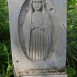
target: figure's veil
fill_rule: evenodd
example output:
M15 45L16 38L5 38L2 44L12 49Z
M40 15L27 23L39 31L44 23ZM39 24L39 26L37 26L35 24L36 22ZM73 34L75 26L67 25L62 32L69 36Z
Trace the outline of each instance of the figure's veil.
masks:
M49 15L49 10L52 8L54 8L54 5L52 0L42 0L42 12L43 16L47 16L45 14L48 12ZM30 0L30 4L29 8L30 8L27 14L26 18L28 19L29 17L29 23L32 24L32 20L33 8L32 1L34 0Z
M29 13L30 19L29 19L31 24L32 24L33 5L32 5L33 0L30 1L30 8L28 13ZM45 12L46 9L45 9L45 2L44 2L45 0L42 0L42 12L44 16ZM31 20L30 20L31 19Z
M51 0L42 0L43 4L42 8L42 12L48 11L49 9L54 8L55 8L54 2ZM31 0L30 3L30 9L33 13L32 2L34 0Z

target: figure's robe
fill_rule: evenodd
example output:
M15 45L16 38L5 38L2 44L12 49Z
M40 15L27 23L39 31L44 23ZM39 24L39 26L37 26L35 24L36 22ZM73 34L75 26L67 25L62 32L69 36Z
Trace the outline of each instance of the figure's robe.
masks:
M31 17L30 18L30 14L27 14L27 15L24 22L23 27L23 31L25 44L26 50L25 51L28 58L32 60L45 60L47 58L50 53L51 51L52 53L52 42L53 28L53 24L51 19L48 13L45 13L43 16L42 12L38 13L33 13Z

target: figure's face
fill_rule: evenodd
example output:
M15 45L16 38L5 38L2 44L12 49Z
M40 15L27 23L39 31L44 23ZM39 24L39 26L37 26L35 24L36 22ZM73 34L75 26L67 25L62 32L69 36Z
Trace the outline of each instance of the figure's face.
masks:
M39 11L42 7L42 0L33 0L32 4L33 2L33 8L34 10Z

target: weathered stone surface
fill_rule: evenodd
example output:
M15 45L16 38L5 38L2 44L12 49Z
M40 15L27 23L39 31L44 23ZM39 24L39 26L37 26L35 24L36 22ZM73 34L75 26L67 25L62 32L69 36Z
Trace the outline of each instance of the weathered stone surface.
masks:
M9 16L10 26L11 40L11 44L12 54L13 62L16 74L17 76L21 75L18 73L23 73L23 71L34 69L44 69L44 70L48 69L52 69L56 68L60 69L64 69L66 64L66 28L67 8L67 0L44 0L46 5L48 6L44 7L43 5L43 8L49 10L47 11L42 11L43 13L43 15L38 13L38 15L37 17L35 13L32 14L32 11L29 15L29 12L31 8L30 4L30 0L8 0L9 6ZM34 26L33 27L31 23L30 25L30 18L32 15L32 22L36 25ZM51 77L61 77L56 75L54 76ZM32 29L32 33L30 34L31 29ZM65 74L64 76L60 76L62 77L66 77ZM34 30L33 30L36 26L37 28ZM43 26L42 26L41 22L42 23L43 21ZM41 24L40 26L39 28L39 24ZM46 76L48 77L52 76L50 75L51 76ZM27 23L27 27L26 25ZM40 75L39 77L41 77ZM45 19L42 19L43 18Z
M49 75L47 76L36 76L39 77L67 77L67 75L51 75L53 76ZM21 76L24 77L37 77L35 76Z

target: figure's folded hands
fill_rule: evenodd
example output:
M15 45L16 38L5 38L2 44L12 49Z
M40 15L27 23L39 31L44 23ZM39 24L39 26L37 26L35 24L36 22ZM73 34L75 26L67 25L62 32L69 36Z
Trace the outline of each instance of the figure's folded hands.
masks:
M38 27L43 31L45 31L45 27L43 26Z

